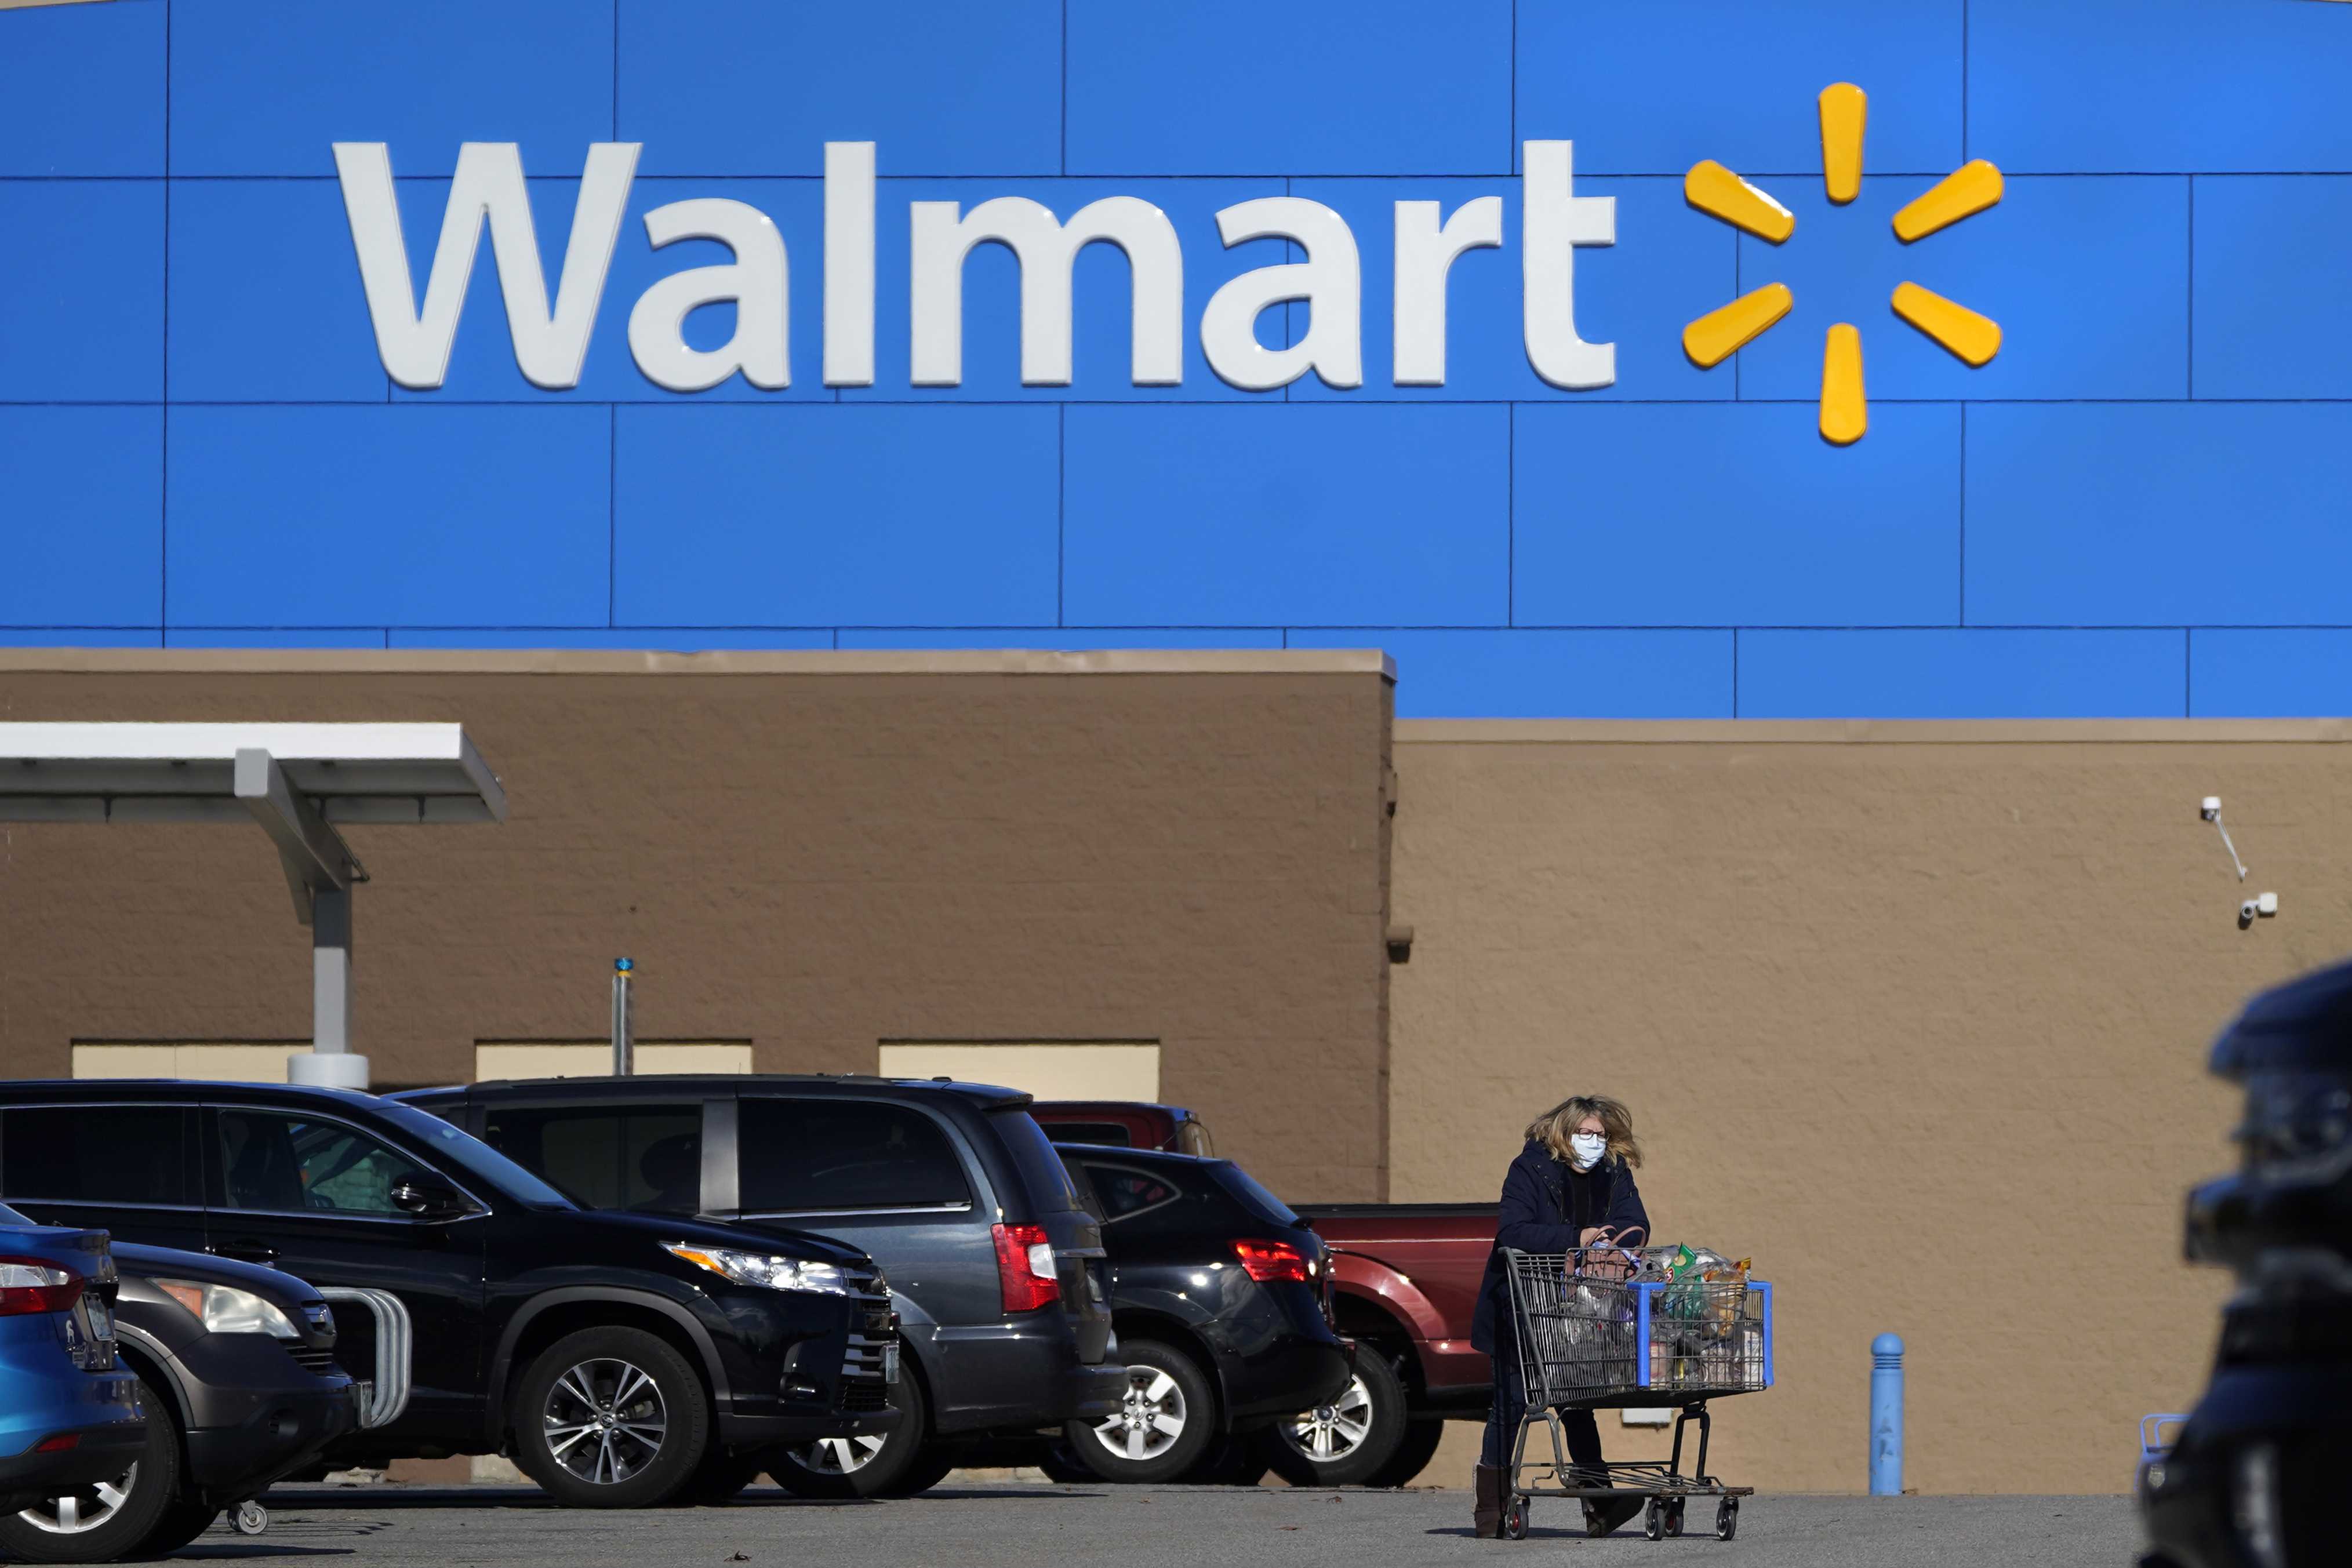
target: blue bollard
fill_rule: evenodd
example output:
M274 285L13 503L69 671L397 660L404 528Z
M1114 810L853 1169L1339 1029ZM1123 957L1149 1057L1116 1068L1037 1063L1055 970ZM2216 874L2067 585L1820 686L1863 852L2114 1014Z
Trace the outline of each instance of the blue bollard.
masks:
M1873 1367L1871 1381L1871 1443L1869 1467L1869 1493L1874 1496L1900 1496L1903 1490L1904 1399L1903 1341L1892 1333L1880 1334L1872 1343Z

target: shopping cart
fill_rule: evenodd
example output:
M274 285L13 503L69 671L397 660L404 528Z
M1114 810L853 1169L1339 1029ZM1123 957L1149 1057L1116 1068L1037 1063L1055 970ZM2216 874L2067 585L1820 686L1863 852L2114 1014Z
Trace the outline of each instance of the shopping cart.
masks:
M1644 1533L1651 1540L1680 1535L1688 1499L1717 1499L1716 1535L1727 1542L1736 1532L1739 1501L1755 1489L1727 1486L1706 1471L1710 1399L1763 1390L1772 1384L1772 1291L1766 1281L1669 1277L1678 1248L1600 1249L1564 1254L1532 1254L1507 1249L1517 1354L1528 1406L1514 1444L1504 1528L1512 1539L1526 1539L1531 1499L1539 1495L1594 1500L1645 1497ZM1677 1407L1670 1458L1575 1465L1565 1452L1561 1410L1661 1406ZM1550 1428L1550 1463L1526 1458L1527 1435L1539 1418ZM1698 1427L1696 1456L1690 1473L1681 1471L1685 1426Z

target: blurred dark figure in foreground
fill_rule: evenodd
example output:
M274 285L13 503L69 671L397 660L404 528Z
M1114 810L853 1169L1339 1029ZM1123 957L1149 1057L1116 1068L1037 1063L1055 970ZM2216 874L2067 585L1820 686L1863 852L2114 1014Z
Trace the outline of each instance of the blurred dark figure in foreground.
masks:
M2340 1500L2352 1465L2352 962L2305 977L2255 997L2215 1043L2210 1071L2245 1089L2240 1172L2197 1187L2188 1200L2185 1250L2190 1260L2231 1267L2242 1285L2227 1307L2211 1384L2169 1453L2143 1468L2139 1500L2151 1543L2141 1568L2307 1568L2352 1561L2352 1521Z

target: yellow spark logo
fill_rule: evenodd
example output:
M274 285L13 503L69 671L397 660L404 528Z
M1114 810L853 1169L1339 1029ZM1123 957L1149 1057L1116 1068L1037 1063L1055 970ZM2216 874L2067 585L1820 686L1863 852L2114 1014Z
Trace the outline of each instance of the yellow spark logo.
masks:
M1693 206L1776 246L1787 240L1797 226L1794 214L1767 193L1711 159L1696 163L1685 177L1685 200ZM1793 294L1783 283L1761 287L1690 322L1682 332L1685 353L1703 369L1717 365L1778 322L1793 306ZM1997 354L2002 339L1999 323L1907 280L1893 290L1893 311L1971 367L1982 367ZM1906 245L1985 210L2002 199L2001 172L1990 162L1974 159L1903 207L1893 218L1894 233ZM1868 426L1859 329L1842 321L1828 329L1820 393L1819 426L1823 438L1841 446L1861 439ZM1838 82L1822 90L1818 104L1828 200L1842 206L1860 193L1867 97L1858 86Z

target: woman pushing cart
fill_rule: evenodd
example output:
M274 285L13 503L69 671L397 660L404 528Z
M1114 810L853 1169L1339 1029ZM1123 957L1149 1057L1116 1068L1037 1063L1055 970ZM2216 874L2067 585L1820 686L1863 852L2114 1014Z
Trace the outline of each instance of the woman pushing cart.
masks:
M1614 1100L1576 1096L1536 1121L1504 1184L1496 1239L1474 1324L1473 1343L1494 1359L1496 1392L1476 1479L1475 1535L1524 1538L1534 1495L1580 1499L1589 1534L1603 1535L1646 1509L1646 1535L1681 1534L1685 1501L1696 1496L1717 1500L1717 1535L1733 1537L1740 1499L1753 1489L1727 1487L1706 1472L1707 1399L1766 1388L1771 1381L1770 1288L1711 1252L1645 1246L1649 1222L1630 1173L1642 1158L1628 1110ZM1677 1408L1672 1458L1665 1461L1608 1462L1602 1455L1594 1409L1661 1404ZM1698 1425L1698 1446L1689 1474L1682 1470L1685 1426ZM1550 1457L1527 1453L1538 1420L1549 1430Z

